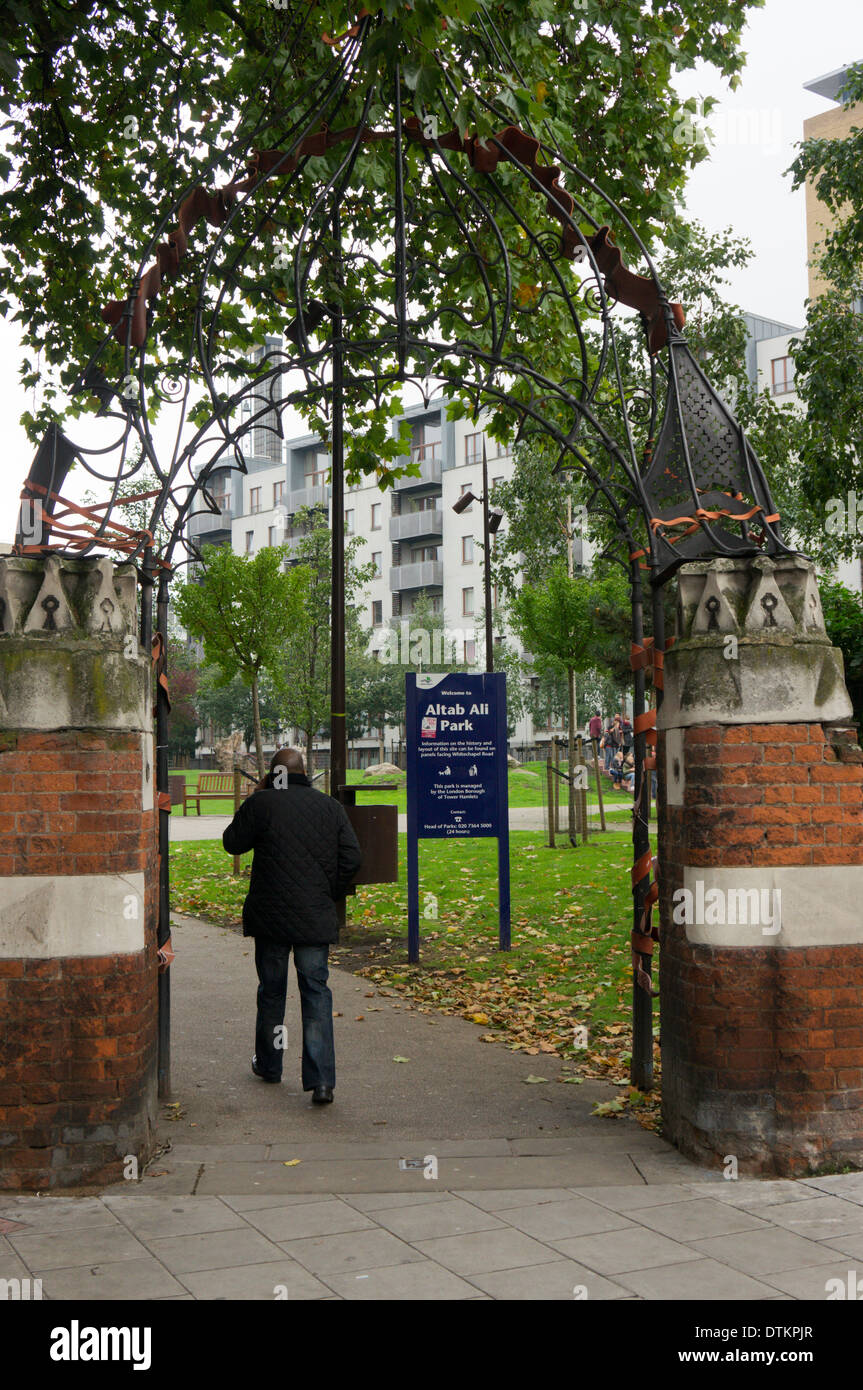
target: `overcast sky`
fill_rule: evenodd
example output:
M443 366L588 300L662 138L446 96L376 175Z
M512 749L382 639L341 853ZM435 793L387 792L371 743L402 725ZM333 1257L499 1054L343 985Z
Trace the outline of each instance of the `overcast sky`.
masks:
M806 118L828 108L832 103L803 90L803 83L863 58L863 5L860 0L768 0L763 10L753 12L743 40L748 60L739 89L733 94L708 68L678 79L681 96L718 96L720 103L708 120L716 137L710 156L691 177L687 199L688 211L714 231L730 225L737 235L749 238L755 253L749 268L731 274L728 297L745 309L797 326L802 324L807 290L803 192L792 193L787 171ZM3 466L0 478L0 540L12 540L21 486L34 451L16 420L32 404L18 386L19 359L17 326L0 318L0 372L3 385ZM87 438L83 422L71 422L70 437L82 441ZM81 489L70 484L70 494L77 497Z

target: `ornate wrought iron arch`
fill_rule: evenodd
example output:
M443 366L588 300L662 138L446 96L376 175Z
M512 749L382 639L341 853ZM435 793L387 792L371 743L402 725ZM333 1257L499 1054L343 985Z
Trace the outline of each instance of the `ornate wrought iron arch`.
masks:
M364 15L332 47L332 59L313 82L298 86L289 112L266 105L257 122L269 141L246 156L238 169L232 147L211 163L234 166L227 183L209 192L201 184L184 190L166 210L141 258L127 296L102 310L109 330L78 378L76 390L99 401L98 415L117 423L118 437L101 450L76 448L57 425L43 440L21 496L44 501L42 529L28 541L19 525L18 551L121 549L140 566L146 597L159 573L158 630L166 631L167 577L180 550L197 555L188 525L195 508L218 512L211 481L222 468L246 472L247 438L256 427L281 432L288 406L314 408L333 428L334 480L341 469L342 411L386 402L409 385L425 401L433 381L475 414L487 407L520 439L536 434L555 445L557 467L581 471L593 511L610 519L632 587L636 749L634 965L647 986L651 930L645 761L652 720L645 708L645 675L650 657L642 620L642 565L656 592L682 562L697 556L775 553L786 550L763 471L742 430L687 346L681 307L670 302L647 247L617 204L585 173L551 145L542 130L511 125L508 111L462 68L457 75L492 121L495 131L482 141L458 129L453 72L447 69L435 111L415 102L398 61L388 83L366 79L365 51L385 20ZM158 479L147 527L133 534L116 519L117 502L146 464ZM66 471L77 460L111 495L77 524L61 496ZM151 359L150 342L179 317L164 293L169 284L187 314L186 352L170 364ZM477 12L472 34L495 72L512 72L515 66L489 13ZM626 380L633 335L618 327L618 305L632 309L641 323L645 384L632 396ZM257 322L262 333L279 329L287 345L267 352L253 370L235 342ZM652 1051L648 994L640 992L638 1085L649 1087ZM285 11L282 51L290 62L310 23L311 6ZM217 230L191 278L190 235L201 220ZM174 444L167 458L154 439L155 416L175 411ZM372 243L354 234L369 205L381 214L380 237ZM562 362L533 329L545 322L572 359ZM654 602L654 670L661 670L661 603ZM628 270L610 228L640 260L644 274ZM368 147L389 151L387 171L362 156ZM167 792L167 757L158 767L159 792ZM150 641L148 601L141 635ZM153 542L160 525L169 533L163 545ZM160 941L167 935L167 889ZM163 866L168 868L165 812Z

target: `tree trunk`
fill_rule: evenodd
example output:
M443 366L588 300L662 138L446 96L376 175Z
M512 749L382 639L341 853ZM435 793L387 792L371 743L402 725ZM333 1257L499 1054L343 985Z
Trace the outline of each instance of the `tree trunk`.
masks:
M314 731L308 728L305 733L306 776L311 780L314 774Z
M382 763L385 761L385 751L384 732L385 734L384 726L380 726L379 731L379 762Z
M260 713L258 683L258 677L256 672L252 679L252 692L255 751L257 768L259 780L263 778L265 773L263 751L263 738Z
M573 779L575 774L575 734L576 712L576 685L574 668L568 666L567 670L568 686L568 703L569 707L568 722L568 745L567 754L569 779L568 784L568 831L571 842L575 841L576 834L575 811L575 791Z

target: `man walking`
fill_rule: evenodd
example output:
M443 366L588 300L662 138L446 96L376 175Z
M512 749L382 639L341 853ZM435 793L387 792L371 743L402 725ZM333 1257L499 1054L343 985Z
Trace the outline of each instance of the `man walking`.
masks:
M303 1033L302 1084L318 1105L332 1102L335 1079L332 997L328 982L328 946L338 940L337 901L343 897L361 862L361 850L344 808L336 800L313 789L305 773L302 756L297 749L283 748L273 756L270 772L238 810L223 836L223 848L232 855L254 851L249 892L243 907L243 932L255 938L255 960L258 976L256 1035L252 1071L266 1082L282 1081L284 1022L289 962L292 948L301 1000Z

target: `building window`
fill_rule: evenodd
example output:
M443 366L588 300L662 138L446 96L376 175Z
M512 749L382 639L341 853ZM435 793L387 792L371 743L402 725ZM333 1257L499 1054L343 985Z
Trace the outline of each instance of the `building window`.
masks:
M250 513L258 513L261 509L261 487L250 488Z
M225 513L229 512L231 508L231 500L229 494L223 494L221 495L214 495L214 501L220 512Z
M353 509L346 509L345 514L345 526L348 534L353 535L354 533L355 513Z
M376 503L371 505L371 529L373 530L381 528L381 503Z
M382 600L374 600L371 605L372 621L373 626L380 626L383 620L382 615Z
M276 547L279 543L277 534L278 528L274 526L270 526L268 529L268 543L270 547Z
M411 554L412 563L417 563L437 561L439 557L439 552L438 547L434 546L413 547Z
M374 568L374 577L382 577L382 552L374 552L371 557Z
M795 390L794 382L795 374L795 368L793 360L789 355L771 360L772 384L772 395L786 394Z
M476 660L476 643L474 639L466 639L464 642L464 663L470 665L474 664Z
M466 616L473 616L474 612L474 588L462 588L462 614Z
M465 461L468 465L482 461L482 446L484 435L481 431L465 436Z
M474 558L474 540L473 536L462 536L462 563L472 563Z
M504 483L505 480L503 476L499 476L492 479L492 487L495 488L500 485Z
M441 595L431 595L431 611L436 614L442 613L442 607L443 603Z
M276 506L280 505L283 499L284 485L284 481L278 481L273 484L273 505Z
M412 502L411 509L414 512L419 513L426 511L434 510L438 507L440 499L433 495L422 497Z
M304 475L305 485L307 489L322 486L326 483L328 472L328 468L315 469L313 465Z
M467 492L472 491L472 487L470 483L461 484L460 492L460 496L462 496ZM473 502L465 508L461 514L464 515L469 514L472 510Z
M253 553L254 531L247 531L245 534L246 542L245 549L247 554Z
M441 439L441 429L439 421L426 421L415 425L413 431L413 442L411 448L411 462L422 462L438 458Z

